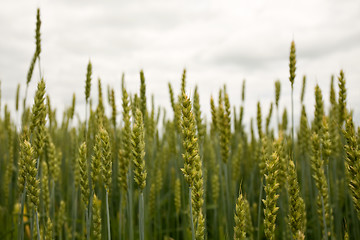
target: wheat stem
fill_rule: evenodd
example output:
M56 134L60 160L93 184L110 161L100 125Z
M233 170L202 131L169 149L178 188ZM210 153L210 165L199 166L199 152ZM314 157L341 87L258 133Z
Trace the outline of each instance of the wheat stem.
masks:
M123 239L122 238L122 220L121 222L122 216L122 205L123 195L121 189L120 189L119 210L119 226L118 224L119 232L119 240Z
M37 239L40 240L41 238L41 236L39 224L38 213L37 208L35 211L36 222L37 232Z
M24 189L22 193L21 202L21 207L20 220L19 218L20 224L19 223L20 227L20 233L19 237L20 235L20 240L23 240L24 238L24 219L23 221L24 215L25 200L26 192L26 180L24 184Z
M139 199L139 232L140 240L144 240L144 200L143 191L141 191Z
M193 218L192 203L192 190L190 186L189 189L189 199L190 215L190 221L192 236L192 240L195 240L195 236L194 223Z
M261 178L260 189L258 205L258 223L257 221L258 230L257 239L260 240L260 235L261 237L260 233L261 217L261 208L263 188L263 182L264 178L262 176Z
M108 239L111 240L110 222L109 209L109 201L108 196L109 194L107 190L106 192L106 209L107 221L107 225Z

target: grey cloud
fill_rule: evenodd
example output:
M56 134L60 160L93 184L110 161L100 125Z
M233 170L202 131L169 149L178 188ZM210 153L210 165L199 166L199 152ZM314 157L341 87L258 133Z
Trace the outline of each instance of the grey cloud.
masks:
M216 95L219 88L226 82L233 105L240 105L241 80L247 78L247 108L246 119L253 115L257 100L267 104L273 97L273 81L280 77L283 86L281 110L288 105L290 90L288 82L288 57L291 39L295 38L298 57L296 89L301 87L300 79L303 74L308 74L308 111L312 112L313 86L318 83L327 91L330 73L337 73L343 67L347 75L350 92L359 87L356 80L360 75L357 64L360 55L360 14L357 1L347 1L343 3L331 2L323 0L318 2L308 1L297 2L281 0L253 2L235 2L227 3L150 1L146 2L107 1L106 3L95 1L41 1L37 3L23 1L26 7L20 9L16 3L5 0L0 12L0 32L5 33L0 40L0 76L3 88L11 92L5 96L6 101L14 97L16 84L25 82L27 69L34 49L34 32L36 7L41 7L43 24L42 28L43 50L41 58L48 89L54 104L59 104L61 109L70 104L73 91L77 94L77 103L81 105L87 63L90 58L93 63L94 80L101 76L105 92L107 83L113 85L119 97L120 75L125 72L127 86L132 93L139 90L139 70L144 69L148 85L149 100L153 92L156 102L169 109L167 82L171 82L177 91L179 86L183 67L188 68L188 91L192 92L196 83L199 86L202 106L209 117L209 98L211 94ZM360 104L356 94L349 93L349 106L354 107L356 113ZM29 93L33 94L39 74L35 74ZM96 81L93 81L92 95L96 100L97 90ZM265 104L263 112L268 111Z

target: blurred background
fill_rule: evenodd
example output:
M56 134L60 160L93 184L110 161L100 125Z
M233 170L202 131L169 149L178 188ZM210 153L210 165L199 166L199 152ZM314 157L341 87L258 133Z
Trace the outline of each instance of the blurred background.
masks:
M242 81L246 78L245 123L248 128L250 117L256 117L256 103L260 100L265 117L271 101L274 101L274 83L278 78L281 82L280 114L285 106L290 114L290 88L288 64L291 40L295 40L297 59L297 75L294 86L295 126L298 122L300 111L300 94L303 74L307 76L305 99L309 118L313 117L314 86L320 84L326 104L328 104L331 74L337 80L340 70L344 69L348 94L348 106L354 110L355 123L360 124L360 66L360 2L356 0L335 1L331 0L310 1L292 1L287 0L222 2L218 1L14 1L2 0L0 10L0 75L2 95L2 104L6 103L14 110L17 83L21 84L21 100L25 92L26 76L35 47L35 35L36 9L41 8L41 33L42 39L41 68L46 81L46 88L52 100L52 105L58 107L58 120L62 117L62 110L71 104L72 93L76 93L76 109L84 117L85 102L84 91L87 62L91 59L93 70L92 97L97 102L97 77L101 78L105 97L108 84L115 88L116 100L120 107L120 85L122 72L124 73L127 88L134 94L139 88L139 73L142 68L146 77L148 99L154 94L155 104L167 108L167 116L172 117L167 84L170 81L178 95L183 68L187 69L187 89L192 95L195 85L199 87L201 108L210 121L210 94L217 98L219 88L226 84L232 105L240 106ZM33 97L39 76L37 66L29 89L29 99Z

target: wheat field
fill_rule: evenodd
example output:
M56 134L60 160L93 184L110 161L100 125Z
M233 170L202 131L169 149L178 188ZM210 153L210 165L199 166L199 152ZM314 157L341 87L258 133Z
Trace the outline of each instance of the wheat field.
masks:
M101 79L93 79L91 61L87 66L87 73L84 77L84 96L73 96L72 104L63 112L61 121L47 91L46 76L33 76L34 68L41 68L41 17L38 9L35 36L35 50L24 85L17 87L15 112L11 112L6 102L0 102L0 239L168 239L254 239L360 239L360 128L354 125L352 110L347 107L346 77L343 70L330 79L330 100L325 99L318 85L307 95L315 97L315 106L304 106L306 77L296 76L296 53L295 42L291 41L289 56L289 84L291 88L291 107L280 114L281 82L274 82L274 98L269 109L262 109L261 101L255 106L246 105L246 81L242 85L240 106L232 105L225 85L208 100L212 114L205 120L197 86L191 95L186 85L186 69L179 78L179 91L169 83L168 88L172 112L167 114L162 106L155 106L153 99L147 99L145 72L140 70L140 92L132 93L127 91L125 74L121 83L121 96L116 96L114 87L109 87L104 94ZM300 102L302 106L298 126L294 126L294 90L301 90ZM243 117L245 108L257 107L257 114L250 122L250 132L245 125ZM76 98L85 98L85 119L77 118ZM302 81L302 89L293 89L294 81ZM31 81L37 81L37 89L28 88ZM35 92L34 99L27 99L28 92ZM20 96L20 88L25 88L25 96ZM311 112L315 113L313 120L306 116ZM93 99L90 92L97 92L98 97ZM15 116L21 116L20 124L16 123ZM7 90L3 83L2 90Z

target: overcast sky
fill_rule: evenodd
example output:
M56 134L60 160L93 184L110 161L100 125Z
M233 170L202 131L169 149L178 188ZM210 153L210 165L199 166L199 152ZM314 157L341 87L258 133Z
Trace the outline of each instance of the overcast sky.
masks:
M226 83L231 103L238 107L240 103L242 79L246 79L246 121L255 116L257 100L261 102L263 109L263 115L267 115L269 104L274 98L274 81L280 79L282 85L281 110L286 106L290 110L290 90L288 62L291 41L295 39L297 55L297 75L294 86L295 92L295 120L299 118L302 75L307 75L306 101L308 115L312 117L314 108L314 88L317 83L322 89L327 109L331 74L338 76L341 69L344 69L348 91L348 106L354 109L356 122L360 124L360 65L360 2L356 0L337 1L333 0L302 0L240 1L224 3L219 1L15 1L2 0L0 10L0 74L2 94L2 105L6 102L13 108L17 83L21 84L21 94L24 95L27 70L35 48L34 34L37 8L41 8L41 26L42 42L41 67L45 77L47 90L52 100L52 104L57 106L60 111L71 104L72 92L76 93L78 110L82 116L84 107L84 86L87 62L91 59L93 66L93 79L102 78L104 94L106 98L106 84L115 87L116 97L120 106L120 79L124 71L127 88L133 93L139 89L139 70L144 69L147 85L148 100L155 94L155 104L163 106L170 111L169 97L167 83L170 81L178 94L182 70L187 67L188 93L192 93L196 83L199 87L201 104L203 110L210 120L209 101L211 94L217 97L219 88ZM28 94L33 96L39 76L36 70ZM96 82L93 81L92 96L96 99L97 93Z

